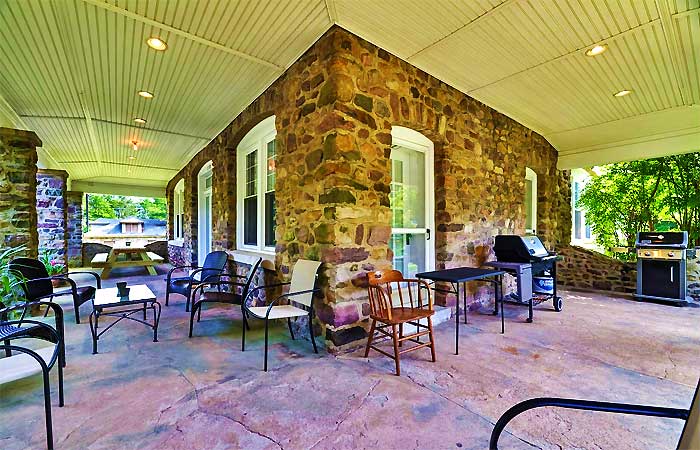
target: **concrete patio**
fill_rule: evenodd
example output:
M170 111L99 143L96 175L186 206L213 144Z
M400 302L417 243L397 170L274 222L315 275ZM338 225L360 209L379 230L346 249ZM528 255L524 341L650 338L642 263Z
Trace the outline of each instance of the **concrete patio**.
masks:
M245 353L240 352L240 310L218 308L205 311L192 339L188 339L184 301L178 298L162 311L159 343L153 343L146 327L130 322L120 324L101 339L100 354L92 356L88 323L75 325L67 302L67 333L66 406L58 409L55 394L53 404L55 444L60 449L218 449L231 448L264 449L444 448L485 449L495 420L514 403L536 396L559 396L687 408L700 372L698 351L700 310L647 304L593 294L564 292L565 309L556 314L547 303L537 308L533 325L524 323L526 308L506 307L506 335L500 335L500 320L486 313L470 313L470 325L461 328L462 356L453 355L454 323L442 324L437 329L438 362L429 362L428 351L409 353L402 364L403 377L392 375L393 361L374 353L366 360L360 351L332 356L323 351L315 355L308 340L291 341L281 325L273 336L270 372L262 372L262 335L258 326ZM545 409L524 414L513 422L501 440L502 448L674 448L683 425L680 421ZM0 393L0 447L9 450L44 447L45 443L40 376L2 386ZM128 283L147 282L163 303L164 277L127 276ZM159 266L161 275L168 266Z

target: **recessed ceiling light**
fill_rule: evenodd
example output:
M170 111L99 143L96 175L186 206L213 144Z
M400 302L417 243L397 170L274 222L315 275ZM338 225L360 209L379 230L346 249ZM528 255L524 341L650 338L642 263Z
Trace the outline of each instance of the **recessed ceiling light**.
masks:
M596 45L585 52L586 56L596 56L601 54L605 52L608 48L608 46L604 44L599 44L601 45Z
M612 94L616 97L623 97L628 95L632 93L634 91L630 90L622 90L618 92L617 92L614 94Z
M138 142L134 140L133 142L132 140L132 147L134 151L137 151L138 149Z
M132 160L136 159L136 156L132 155L128 157L131 161Z
M167 45L164 41L159 38L155 37L152 37L147 40L147 44L152 48L159 51L163 51L167 49Z
M136 118L133 119L135 123L144 124L148 122L145 119L136 117Z
M144 98L150 99L154 97L154 96L151 92L145 91L140 91L139 90L138 95Z

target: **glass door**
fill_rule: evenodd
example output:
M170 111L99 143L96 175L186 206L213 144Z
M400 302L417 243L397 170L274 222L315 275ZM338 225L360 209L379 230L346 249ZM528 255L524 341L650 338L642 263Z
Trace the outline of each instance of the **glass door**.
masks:
M390 205L392 213L392 231L390 246L393 252L393 267L403 273L405 277L414 277L416 273L433 269L434 265L433 253L434 249L431 233L433 218L432 199L433 195L432 184L432 153L430 148L406 142L394 140L391 153L392 171L392 179L390 197Z
M202 267L206 255L211 252L212 246L212 185L213 177L211 167L209 167L199 175L199 204L198 239L199 243L198 248L198 264Z

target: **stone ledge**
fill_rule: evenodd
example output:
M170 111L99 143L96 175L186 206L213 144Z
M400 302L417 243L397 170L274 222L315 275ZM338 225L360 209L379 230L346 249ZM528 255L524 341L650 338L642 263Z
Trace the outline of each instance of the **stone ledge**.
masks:
M7 145L20 148L34 148L43 146L41 139L37 136L35 132L26 130L21 130L10 128L0 127L0 140L4 142Z

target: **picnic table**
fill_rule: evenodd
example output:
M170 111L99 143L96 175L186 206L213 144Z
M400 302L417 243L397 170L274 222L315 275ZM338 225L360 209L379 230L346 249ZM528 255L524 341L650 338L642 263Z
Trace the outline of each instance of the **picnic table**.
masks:
M136 245L132 245L128 246L120 245L112 248L109 253L97 253L93 258L91 262L92 267L99 268L103 268L101 279L109 278L111 271L115 268L141 266L145 267L150 275L158 275L154 266L163 262L163 258L155 253L147 251L146 246ZM119 255L126 255L122 261L118 259Z

